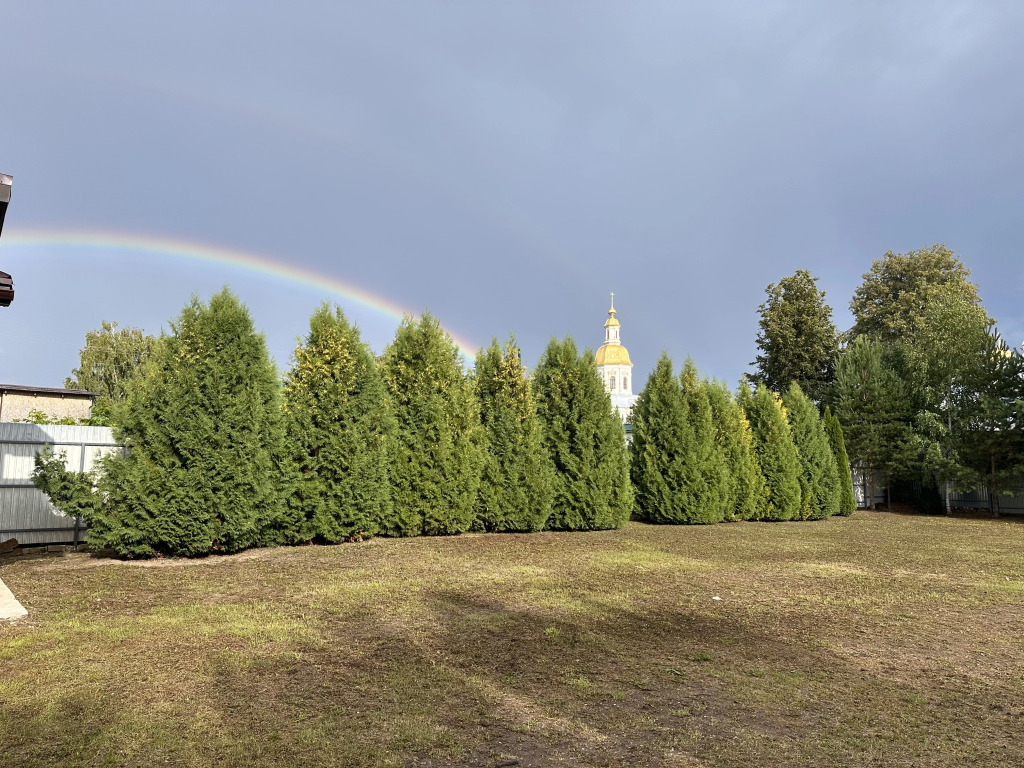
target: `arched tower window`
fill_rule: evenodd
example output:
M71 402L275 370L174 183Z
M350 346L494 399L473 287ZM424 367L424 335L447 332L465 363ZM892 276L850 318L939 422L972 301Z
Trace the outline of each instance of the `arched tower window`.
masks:
M622 379L622 386L624 390L628 390L628 374L623 374Z
M614 391L616 387L616 378L615 374L611 374L609 381L609 387L611 391Z

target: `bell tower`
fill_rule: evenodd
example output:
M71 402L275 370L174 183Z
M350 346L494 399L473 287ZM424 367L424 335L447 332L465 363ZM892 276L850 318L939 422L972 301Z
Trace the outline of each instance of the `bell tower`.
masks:
M595 359L598 372L604 383L606 391L612 396L612 402L620 416L625 420L635 399L632 393L632 365L627 348L621 343L620 333L621 328L614 305L614 293L612 293L608 318L604 324L604 343L597 351Z

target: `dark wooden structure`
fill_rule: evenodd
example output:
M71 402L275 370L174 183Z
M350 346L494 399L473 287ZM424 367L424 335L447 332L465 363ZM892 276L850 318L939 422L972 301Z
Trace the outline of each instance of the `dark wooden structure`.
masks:
M6 307L10 305L14 297L14 290L13 281L10 274L0 271L0 307Z
M3 225L6 212L10 199L13 178L9 175L0 173L0 234L2 234ZM0 271L0 307L5 307L10 306L14 298L14 285L11 275L5 272Z

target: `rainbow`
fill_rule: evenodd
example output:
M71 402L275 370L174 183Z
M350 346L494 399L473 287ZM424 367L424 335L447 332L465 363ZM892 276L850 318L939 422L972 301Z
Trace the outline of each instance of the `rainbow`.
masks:
M148 235L77 230L39 230L13 229L3 235L3 245L21 247L85 247L140 254L167 256L226 265L325 291L388 317L398 322L407 316L416 317L416 313L406 310L389 300L362 288L322 273L242 250L180 239ZM448 331L464 356L471 361L478 347Z

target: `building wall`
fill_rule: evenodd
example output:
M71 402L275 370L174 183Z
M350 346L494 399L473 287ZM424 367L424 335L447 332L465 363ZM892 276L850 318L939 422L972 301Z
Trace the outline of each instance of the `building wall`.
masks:
M603 365L598 367L599 372L605 385L606 390L611 394L632 394L632 383L630 380L632 377L631 366L627 365Z
M52 421L69 417L77 420L89 418L93 401L92 397L80 395L64 395L56 393L7 392L0 394L0 422L11 422L28 419L30 411L36 410L46 414Z

